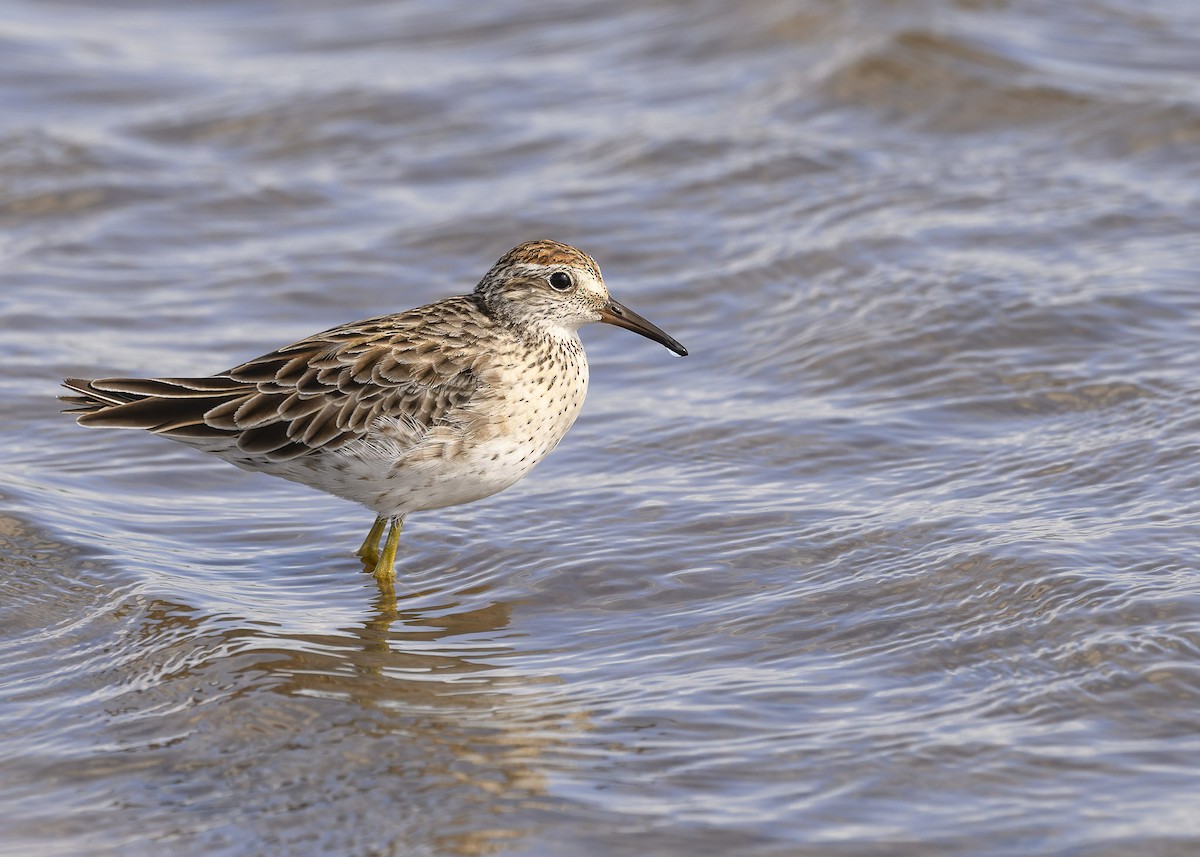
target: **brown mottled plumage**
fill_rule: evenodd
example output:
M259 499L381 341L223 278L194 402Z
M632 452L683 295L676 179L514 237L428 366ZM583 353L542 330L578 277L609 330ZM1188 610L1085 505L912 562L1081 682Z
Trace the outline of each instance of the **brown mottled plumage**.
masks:
M403 519L409 512L443 507L486 497L518 481L559 442L576 418L587 391L587 361L576 331L584 323L603 321L636 331L685 356L687 351L667 334L610 298L594 260L575 248L552 241L533 241L514 248L498 261L470 295L445 299L416 309L332 328L208 378L66 380L65 385L79 395L63 397L81 425L146 429L216 455L244 469L272 474L362 503L378 513L376 523L359 552L383 583L394 576L394 553ZM384 527L392 524L382 556L377 550Z

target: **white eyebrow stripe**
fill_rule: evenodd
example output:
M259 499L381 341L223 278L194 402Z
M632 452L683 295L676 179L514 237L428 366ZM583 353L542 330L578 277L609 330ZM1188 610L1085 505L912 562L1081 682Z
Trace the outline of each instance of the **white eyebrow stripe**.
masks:
M545 272L566 270L567 269L577 269L576 266L563 263L553 264L531 263L521 263L514 266L514 271L521 273L532 275L537 275Z
M590 266L583 266L566 262L551 263L551 264L528 262L523 262L512 266L511 270L515 273L536 276L555 271L573 271L585 273L590 277L597 280L601 279L598 270L592 270Z

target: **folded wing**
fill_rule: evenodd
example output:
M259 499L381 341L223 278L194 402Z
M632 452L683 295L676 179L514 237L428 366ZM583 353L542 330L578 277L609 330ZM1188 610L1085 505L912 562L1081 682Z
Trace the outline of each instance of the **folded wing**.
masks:
M67 379L64 385L79 395L63 397L81 425L144 429L185 442L232 441L243 451L278 461L299 457L318 449L336 447L364 436L383 419L392 427L391 435L414 445L433 428L455 421L456 412L470 402L482 385L481 361L487 356L469 348L476 328L470 324L442 325L446 313L476 315L467 298L457 298L427 308L335 328L257 358L218 375L204 378L102 379L95 380ZM462 332L460 336L413 336L417 330L430 325ZM431 319L432 307L440 311Z

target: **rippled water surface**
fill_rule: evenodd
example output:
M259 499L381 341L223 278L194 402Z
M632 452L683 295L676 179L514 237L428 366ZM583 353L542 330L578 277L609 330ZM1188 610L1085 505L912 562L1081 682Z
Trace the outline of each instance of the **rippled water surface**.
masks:
M826 855L1197 854L1200 835L1200 4L1187 0L548 3L8 2L0 19L0 311L4 357L0 378L0 853L18 855ZM490 500L409 519L395 599L382 595L351 555L372 519L365 510L135 432L86 431L56 411L62 376L208 374L330 325L465 292L510 245L543 235L579 245L597 257L614 293L687 344L686 361L622 330L587 328L593 391L576 428L528 480Z

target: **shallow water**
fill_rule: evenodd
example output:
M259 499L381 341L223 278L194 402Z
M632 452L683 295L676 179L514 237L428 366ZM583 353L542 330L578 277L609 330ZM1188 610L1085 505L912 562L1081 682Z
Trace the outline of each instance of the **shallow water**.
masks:
M684 855L1193 854L1200 850L1200 489L1197 346L1200 341L1200 7L1193 2L821 2L538 4L341 3L77 3L12 0L0 18L0 249L4 258L0 513L0 854ZM689 346L686 361L622 330L586 329L593 387L580 423L529 479L492 500L409 519L395 600L382 596L351 555L372 517L364 510L137 433L86 431L56 412L61 376L209 374L320 328L466 291L509 245L542 235L578 244L596 256L614 293Z

